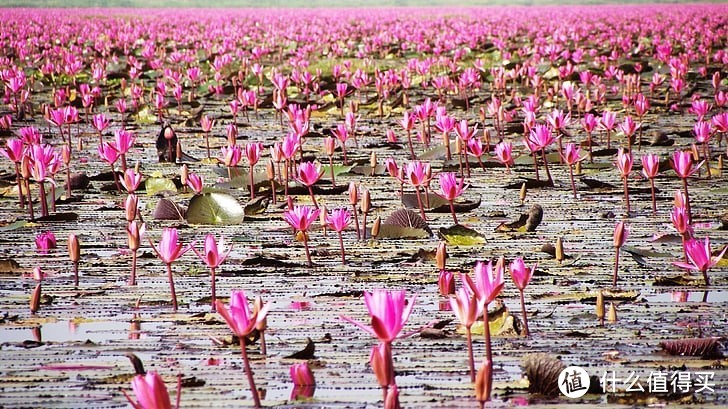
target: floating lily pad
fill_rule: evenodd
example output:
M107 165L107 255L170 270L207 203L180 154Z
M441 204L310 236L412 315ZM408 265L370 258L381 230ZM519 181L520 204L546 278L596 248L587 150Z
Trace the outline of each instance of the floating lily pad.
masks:
M428 224L420 215L413 211L408 209L398 209L388 216L382 225L391 225L403 227L408 227L425 230L429 235L433 234Z
M483 235L470 228L460 225L454 225L447 228L440 228L439 233L440 238L446 241L449 245L458 246L469 246L485 244L486 240Z
M223 193L205 193L203 194L194 196L190 201L186 216L187 221L191 224L202 224L225 225L238 224L242 222L244 218L244 209L240 204L233 196Z
M156 220L183 220L185 217L186 209L167 198L161 198L158 202L153 212L153 218Z
M427 206L425 210L429 212L440 213L450 213L451 211L449 202L436 194L430 193L429 196L429 206L423 194L422 197L423 205ZM460 213L473 210L479 207L481 203L481 199L479 196L476 200L463 200L465 199L456 200L453 205L456 213ZM419 206L416 193L404 193L402 196L402 202L406 207L414 209L419 209Z

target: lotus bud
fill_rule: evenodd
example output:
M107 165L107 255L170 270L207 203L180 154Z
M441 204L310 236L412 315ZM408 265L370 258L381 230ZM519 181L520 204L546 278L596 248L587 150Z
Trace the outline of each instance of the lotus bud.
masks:
M438 287L440 295L446 296L448 295L455 294L455 282L454 275L451 271L441 270L439 274L438 281Z
M446 266L446 261L448 257L446 245L445 241L441 241L438 245L436 251L436 266L438 270L445 270Z
M596 301L596 313L598 320L599 318L600 323L604 321L605 315L605 306L603 293L600 289L597 294Z
M575 173L578 175L582 173L581 162L581 160L580 160L576 162L575 167Z
M560 265L565 258L564 253L563 242L561 237L558 237L556 241L555 250L555 258Z
M275 168L274 163L272 159L267 160L266 169L266 174L268 179L272 181L275 179Z
M134 168L135 173L140 174L140 161L136 161Z
M187 164L183 164L180 169L180 175L181 183L185 188L185 192L187 188L187 183L189 174L189 170Z
M41 297L41 283L39 282L34 289L31 295L30 300L30 310L31 314L34 314L39 310Z
M374 220L373 225L371 231L372 238L373 237L377 237L379 234L381 223L381 219L378 215Z
M375 375L381 387L387 387L393 383L392 375L393 373L391 351L390 346L386 344L378 344L372 347L370 357L370 364Z
M360 208L362 212L362 213L366 214L370 212L371 208L371 204L370 193L368 189L364 188L362 188L362 199L360 203Z
M525 201L527 193L527 187L525 182L524 182L521 187L519 195L519 199L522 205L526 202Z
M718 156L717 165L718 174L721 175L722 175L723 163L723 155Z
M614 247L618 248L623 246L628 236L629 232L625 225L624 221L621 221L616 224L614 232L613 243Z
M695 143L694 142L691 146L691 152L693 157L693 161L695 162L699 162L700 159L700 155L697 147Z
M181 143L178 139L176 147L176 157L179 161L182 156L182 150Z
M355 182L351 181L348 189L349 201L352 206L356 205L358 201L358 190L357 186Z
M333 156L335 152L336 144L336 139L330 136L329 136L324 139L324 146L327 156Z
M125 201L125 214L127 222L132 222L136 218L138 210L137 211L138 205L138 197L134 194L129 194Z
M455 153L459 155L462 153L462 147L461 138L457 137L455 141Z
M607 321L611 323L616 323L617 321L617 311L616 306L614 302L610 302L609 308L607 314Z
M485 402L490 400L491 387L492 377L492 368L490 362L484 360L482 364L477 373L475 385L475 389L476 399L480 402Z
M70 164L71 158L71 154L70 149L67 145L63 145L61 149L61 154L63 163L67 166Z
M325 238L327 235L327 219L326 221L327 211L326 206L323 204L319 206L320 210L321 210L319 215L320 223L322 227L324 234Z
M370 157L370 165L371 169L370 176L375 176L375 172L377 164L377 157L376 152L372 151Z
M39 266L35 266L32 271L32 275L33 279L39 282L41 282L44 277L45 279L45 274Z
M68 239L68 249L69 259L74 263L78 263L80 259L80 247L78 237L74 234L69 234Z
M236 125L231 123L226 127L226 131L228 144L231 147L236 145L236 141L238 133Z
M166 127L164 131L164 137L166 140L170 140L174 138L175 134L174 130L170 127Z

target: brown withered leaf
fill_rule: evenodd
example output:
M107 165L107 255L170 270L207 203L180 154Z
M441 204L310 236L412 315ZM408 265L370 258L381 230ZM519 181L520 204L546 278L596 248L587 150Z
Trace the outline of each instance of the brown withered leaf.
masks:
M566 368L563 362L545 353L536 353L534 354L529 354L524 357L523 364L524 371L529 381L528 393L539 394L545 396L558 396L559 392L558 383L558 377L562 370Z
M660 343L660 347L666 352L671 355L688 356L699 356L705 359L716 359L724 357L721 351L720 337L712 337L710 338L693 338L674 340L664 341Z
M315 344L311 338L307 338L307 344L303 349L285 357L285 359L298 359L302 360L313 359L315 356Z

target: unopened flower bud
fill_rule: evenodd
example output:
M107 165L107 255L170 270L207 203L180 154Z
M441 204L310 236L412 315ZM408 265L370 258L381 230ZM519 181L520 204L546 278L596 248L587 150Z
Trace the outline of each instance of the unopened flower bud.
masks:
M445 241L441 241L438 245L436 251L436 266L438 270L445 270L446 266L446 261L448 257L446 245Z
M560 264L565 258L563 244L562 238L558 237L556 241L555 250L555 257L558 263Z
M355 182L351 181L348 189L349 201L352 206L356 205L358 201L358 190L357 186Z
M611 323L616 323L617 321L617 311L616 306L614 302L610 302L609 308L607 314L607 321Z
M370 193L368 189L363 188L362 191L362 199L360 203L360 208L362 212L362 213L367 214L371 209L371 202Z
M381 217L377 216L374 221L371 230L371 236L373 237L377 237L379 233L381 225Z
M78 238L75 234L69 234L68 239L68 250L69 258L73 263L77 263L80 259L80 246Z

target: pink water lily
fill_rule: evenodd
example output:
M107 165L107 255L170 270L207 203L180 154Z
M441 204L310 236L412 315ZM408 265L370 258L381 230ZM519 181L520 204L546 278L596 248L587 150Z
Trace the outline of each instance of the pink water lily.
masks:
M300 183L304 185L308 188L312 201L317 209L318 205L313 192L312 186L320 180L324 172L319 163L309 162L303 162L299 164L296 179Z
M229 308L226 308L225 304L220 301L216 301L216 308L218 312L224 319L234 334L240 338L240 346L245 368L245 372L247 376L255 407L258 408L261 406L260 399L254 380L248 357L245 343L243 340L250 335L255 328L265 321L267 315L271 304L264 304L258 309L251 309L249 305L244 291L240 290L232 290L230 298Z
M436 194L449 202L451 213L453 218L454 224L458 224L456 213L454 207L454 200L462 194L467 187L464 184L464 178L457 179L455 172L444 172L439 174L440 193L436 192Z
M702 273L705 281L706 286L710 285L709 279L707 271L719 263L728 249L726 245L721 252L716 256L712 256L712 253L710 245L710 238L706 237L704 241L693 239L685 241L684 246L688 262L673 262L673 264L679 267L691 270L695 270Z
M653 215L656 215L656 206L655 189L654 180L657 176L659 172L659 156L655 154L647 154L641 157L641 161L643 169L642 174L650 180Z
M187 187L188 185L197 196L202 193L204 187L203 178L199 175L195 173L191 173L187 175Z
M363 324L350 318L343 316L341 318L355 325L374 336L384 343L390 343L398 337L410 315L414 306L416 294L407 300L405 290L391 290L377 289L370 292L364 292L364 296L365 304L371 317L371 326Z
M330 213L326 217L326 222L328 226L337 232L340 246L341 258L342 264L345 264L345 251L343 243L342 232L350 225L352 220L350 211L345 208L341 208L337 209L332 209Z
M195 254L211 269L211 296L212 310L216 311L216 294L215 287L216 281L215 276L216 270L225 260L232 250L232 246L226 248L223 235L219 239L216 243L214 235L213 234L206 235L202 252L199 252L192 242L190 246Z
M524 326L524 334L527 338L529 335L529 331L527 314L525 306L524 291L531 279L537 267L537 264L530 268L526 266L522 258L518 257L510 264L509 269L513 281L519 291L521 304L521 309Z
M151 371L144 375L137 375L133 378L131 383L137 402L135 402L127 396L127 398L135 409L170 409L173 407L170 402L169 393L161 377L156 371Z
M466 331L467 342L469 363L469 369L471 382L475 382L475 376L474 361L472 339L472 334L471 330L472 326L482 314L482 309L477 301L477 296L466 287L462 287L456 291L455 296L450 298L450 305L452 310Z
M311 386L315 385L315 380L312 372L307 362L303 362L294 364L289 367L289 373L292 381L295 386Z
M138 173L132 168L127 168L125 172L123 173L123 177L120 182L122 186L126 189L128 193L134 193L138 188L140 184L142 179L142 174Z
M321 211L320 209L319 209L304 205L296 205L291 209L287 209L284 213L284 219L293 229L302 233L305 248L307 257L308 265L312 265L308 243L307 232L313 222L317 220Z
M191 248L189 247L184 247L179 240L178 232L176 228L164 228L161 239L157 247L150 241L153 249L156 254L167 266L167 271L174 311L177 311L178 307L177 299L172 272L171 264L179 258Z
M685 198L685 205L688 215L689 220L692 220L692 215L688 189L688 178L700 169L702 162L696 165L693 162L692 152L677 150L673 153L671 164L677 175L682 179L683 185L683 190Z

